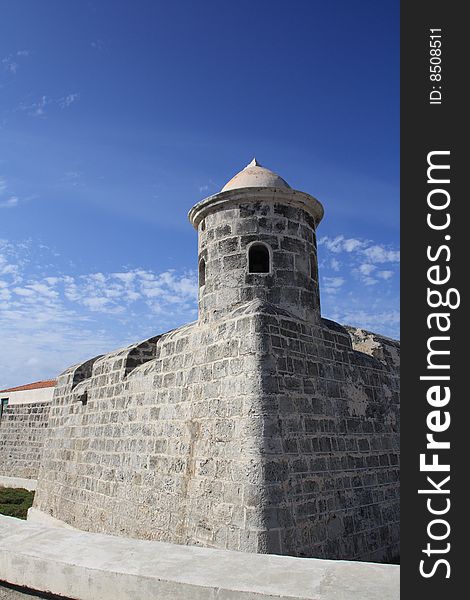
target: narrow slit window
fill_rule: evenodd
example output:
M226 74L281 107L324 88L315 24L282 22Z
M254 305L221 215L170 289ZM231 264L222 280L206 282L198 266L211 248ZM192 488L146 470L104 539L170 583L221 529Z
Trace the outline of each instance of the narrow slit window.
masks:
M6 408L8 404L9 399L7 398L2 398L0 402L0 420L1 420L3 413Z
M317 281L318 277L317 262L316 255L312 254L310 257L310 275L313 280Z
M201 259L199 263L199 287L201 287L205 285L206 279L206 264L204 259Z
M263 244L257 243L250 246L248 255L248 259L249 273L270 273L270 255L269 250L267 246Z

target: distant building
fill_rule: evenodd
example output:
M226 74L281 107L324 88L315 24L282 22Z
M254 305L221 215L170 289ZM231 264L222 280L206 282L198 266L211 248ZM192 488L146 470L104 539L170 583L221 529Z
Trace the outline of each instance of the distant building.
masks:
M6 389L0 390L0 476L11 476L19 478L37 479L52 398L57 381L56 379L36 382Z
M35 382L11 388L0 390L0 395L3 405L26 404L37 402L51 402L53 397L54 387L58 384L56 379L48 380Z

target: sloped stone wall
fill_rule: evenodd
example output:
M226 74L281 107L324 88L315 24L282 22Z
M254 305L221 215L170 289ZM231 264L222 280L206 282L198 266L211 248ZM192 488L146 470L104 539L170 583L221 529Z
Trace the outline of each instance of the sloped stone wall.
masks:
M398 394L397 347L381 354L376 343L373 350L386 361L353 349L349 332L330 321L315 325L297 319L270 304L255 300L236 309L224 319L210 325L199 322L95 360L88 378L73 386L75 367L67 371L59 379L50 416L50 423L34 507L83 530L236 550L346 559L391 560L398 554Z
M261 341L262 412L258 418L263 422L264 485L262 489L252 488L254 506L261 502L264 506L263 523L269 530L272 551L298 556L383 561L395 561L399 553L399 344L376 336L374 349L382 359L354 350L347 330L325 319L320 328L282 314L273 307L264 307L255 318Z
M0 423L0 475L30 479L37 479L48 421L50 402L41 403L13 404L4 408Z
M135 350L146 343L118 351L96 360L90 377L73 387L75 368L68 370L59 378L50 417L50 426L34 504L36 508L81 529L141 538L252 551L259 551L260 532L250 522L258 508L246 506L246 489L253 484L262 485L258 441L260 434L253 426L250 415L259 413L260 384L256 340L252 316L241 314L214 325L192 324L155 339L153 352L144 352L142 362L128 372L129 358L142 355Z

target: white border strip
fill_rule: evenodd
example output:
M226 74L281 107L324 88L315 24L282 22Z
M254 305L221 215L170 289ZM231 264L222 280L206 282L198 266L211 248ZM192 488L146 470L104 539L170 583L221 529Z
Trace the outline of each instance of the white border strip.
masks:
M117 537L61 528L51 528L0 515L0 580L37 590L80 600L187 600L333 600L399 600L399 567L394 565L298 558L272 555L254 554Z

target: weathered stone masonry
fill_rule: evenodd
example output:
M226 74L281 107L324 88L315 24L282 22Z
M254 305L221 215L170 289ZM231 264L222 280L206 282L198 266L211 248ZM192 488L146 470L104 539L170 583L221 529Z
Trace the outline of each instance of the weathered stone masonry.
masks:
M32 479L37 479L48 421L50 405L48 402L38 402L25 404L13 404L4 408L0 424L0 475Z
M389 560L398 555L398 343L358 330L349 330L320 317L315 232L324 210L312 196L291 190L282 179L256 164L241 172L223 191L195 206L189 216L199 235L199 321L72 368L60 375L51 410L34 507L79 528L135 537L248 551L348 559ZM264 244L269 261L264 272L250 272L250 247L254 244Z

